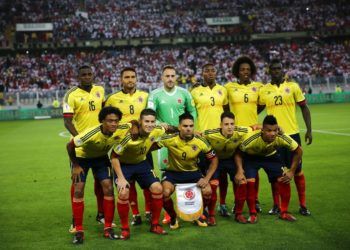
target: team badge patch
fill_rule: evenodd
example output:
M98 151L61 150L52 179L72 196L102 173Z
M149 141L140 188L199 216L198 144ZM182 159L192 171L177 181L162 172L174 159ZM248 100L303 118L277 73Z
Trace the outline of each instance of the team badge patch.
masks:
M288 87L287 89L286 87L285 92L289 94L290 93L290 89Z
M155 137L151 136L153 137L150 137L150 141L153 142L155 141Z
M167 158L166 160L165 158L163 161L164 164L167 164L168 162Z
M141 97L139 97L138 100L141 104L143 102L143 98Z
M178 103L182 104L180 103L182 103L182 99L178 99L178 101L177 99Z
M254 86L252 89L253 92L256 92L257 90L256 86L255 88Z
M205 94L202 93L201 92L199 96L203 96Z
M96 95L99 99L100 97L100 93L98 92L97 91Z
M119 100L119 103L123 103L123 100Z
M187 189L187 191L186 189L184 193L183 191L184 198L187 200L193 200L195 197L195 191L194 193L192 189Z
M192 145L192 150L195 151L199 148L195 145Z
M219 90L218 93L221 97L222 95L223 94L221 90Z

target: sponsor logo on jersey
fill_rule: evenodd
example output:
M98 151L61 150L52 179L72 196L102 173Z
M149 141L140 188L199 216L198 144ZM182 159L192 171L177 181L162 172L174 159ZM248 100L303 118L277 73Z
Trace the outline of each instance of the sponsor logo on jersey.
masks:
M182 99L179 99L177 100L180 105L182 103Z

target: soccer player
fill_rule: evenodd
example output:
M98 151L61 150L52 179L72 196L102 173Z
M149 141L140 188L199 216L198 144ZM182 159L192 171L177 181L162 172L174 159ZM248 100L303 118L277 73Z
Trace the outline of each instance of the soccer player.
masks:
M216 83L216 70L213 63L208 63L202 66L202 70L203 84L197 87L192 89L191 94L193 98L197 112L197 127L199 131L204 131L210 129L216 129L220 127L220 115L223 113L225 105L228 105L227 94L226 89L222 86ZM212 193L211 199L208 208L209 217L207 223L212 226L216 225L215 216L215 207L217 199L217 194L216 190L219 183L219 176L214 176L215 178L210 181ZM200 166L205 172L207 165L204 157L200 157L201 161Z
M179 134L165 136L156 144L160 147L167 147L169 152L169 161L166 169L163 175L162 181L164 201L164 208L171 217L170 225L170 229L177 229L179 226L171 197L177 183L196 183L201 189L203 196L205 207L209 204L211 193L211 188L209 182L217 168L218 164L218 160L214 151L206 139L202 137L194 135L194 119L192 115L188 113L185 113L179 116L179 127L178 125ZM210 165L205 177L197 165L198 156L202 151L210 162Z
M160 123L165 123L175 127L177 127L179 123L178 117L186 111L188 112L196 119L197 115L193 100L190 93L186 89L179 87L175 85L176 81L176 71L174 67L170 65L166 65L162 70L162 77L163 87L157 89L151 92L149 96L148 103L148 107L156 111L157 115L157 121ZM164 170L168 163L168 152L167 148L162 148L157 152L158 158L158 166L160 170ZM170 222L170 218L166 213L163 222L164 224L168 224Z
M156 126L156 112L151 109L145 109L141 112L140 119L139 139L133 141L130 136L125 137L114 149L111 156L112 165L115 172L116 181L118 192L118 196L117 207L121 223L121 239L125 240L130 238L130 231L128 219L129 207L129 195L130 181L137 181L141 188L150 190L151 194L151 210L152 218L150 231L153 233L163 235L168 233L159 225L159 219L163 204L163 190L158 178L156 176L146 156L155 141L166 132L162 126Z
M127 67L122 69L120 75L122 86L122 90L115 93L107 97L106 101L104 105L107 106L112 106L120 108L123 114L122 123L129 122L133 120L138 120L140 116L142 110L146 108L148 96L149 94L136 88L137 78L137 74L135 69L131 67ZM131 224L134 225L140 225L142 222L138 206L136 186L135 187L135 182L130 182L130 205L132 210L133 218ZM151 218L150 209L150 203L151 195L147 188L144 190L145 204L145 208L146 218L149 222ZM149 154L147 159L152 160L151 154Z
M91 168L95 177L100 183L102 187L104 196L103 203L103 211L105 216L104 231L104 237L111 239L118 239L112 228L112 223L115 209L112 179L110 162L107 155L112 146L126 136L131 126L127 124L117 126L122 116L121 111L114 107L104 107L99 113L98 119L101 124L88 129L74 137L67 145L67 149L72 165L72 177L74 188L74 195L72 201L72 206L74 222L76 229L73 241L74 244L82 244L84 239L83 223L84 201L84 192L87 175L90 168Z
M271 115L269 115L264 118L262 129L260 130L254 131L247 135L241 144L239 150L236 151L235 156L235 163L237 168L237 172L235 176L235 180L237 184L247 183L247 201L250 215L248 221L253 224L257 222L258 218L255 203L256 198L255 179L257 172L262 167L267 174L270 182L277 182L279 193L281 200L281 212L279 218L283 220L292 221L296 221L295 217L288 213L288 207L290 199L290 183L295 173L302 155L302 150L298 143L289 136L284 134L279 134L279 129L276 118ZM290 169L285 171L283 169L284 165L276 150L283 147L294 153ZM236 204L236 210L241 208Z
M102 104L104 100L104 90L102 86L94 85L93 82L94 76L91 67L87 65L82 65L78 71L78 76L80 83L78 87L73 87L65 94L63 106L64 125L73 137L87 129L99 125L98 114L102 108ZM103 191L99 181L95 179L94 189L97 201L98 212L97 213L96 219L99 223L104 224L103 205ZM73 199L74 191L74 186L72 183L71 190L71 200ZM75 232L75 227L73 222L70 229L71 234Z
M296 117L296 105L300 107L307 130L305 136L305 141L307 145L312 143L311 115L304 96L297 82L287 81L284 78L283 66L280 60L275 59L270 62L269 71L271 78L271 82L260 89L259 96L259 105L265 105L267 109L267 113L275 116L279 124L286 134L291 136L301 146L301 142L298 125ZM305 186L305 179L301 162L300 163L295 174L294 181L296 185L298 193L300 206L299 213L305 216L311 215L310 211L306 207ZM275 214L279 212L278 187L273 186L274 207L270 210L270 214ZM292 154L285 150L280 150L280 154L286 166L290 168L291 164Z
M256 67L252 59L246 56L242 56L235 61L232 67L232 72L238 82L230 82L225 85L226 90L227 89L230 111L235 114L235 124L238 126L250 126L258 124L258 115L262 109L258 104L258 97L259 89L264 85L260 82L252 81L257 71ZM228 214L225 200L226 198L228 184L227 179L227 174L223 171L220 180L220 214L225 217L229 215ZM256 204L258 213L262 211L257 196ZM256 184L257 193L258 195L259 181L259 175L257 175L255 184Z

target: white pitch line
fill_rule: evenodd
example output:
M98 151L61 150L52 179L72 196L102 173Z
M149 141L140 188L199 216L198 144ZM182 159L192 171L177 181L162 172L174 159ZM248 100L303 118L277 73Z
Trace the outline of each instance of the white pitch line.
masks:
M70 133L67 131L62 131L64 132L60 132L59 135L59 136L63 137L68 138L70 137Z
M348 133L341 133L329 131L321 130L311 130L314 132L325 134L335 135L344 136L349 136L350 138L350 134Z

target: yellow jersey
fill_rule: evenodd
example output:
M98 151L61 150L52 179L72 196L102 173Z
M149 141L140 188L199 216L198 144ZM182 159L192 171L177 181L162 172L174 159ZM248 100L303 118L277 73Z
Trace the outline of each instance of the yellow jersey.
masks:
M258 119L257 108L258 105L259 89L264 85L260 82L252 82L246 85L235 82L230 82L225 85L226 90L227 89L230 111L234 113L235 117L235 124L239 126L248 126L253 125L258 123Z
M107 106L111 106L119 108L123 114L121 122L126 123L124 122L129 122L132 120L139 120L141 111L146 108L147 105L148 93L147 93L143 91L137 90L132 94L125 93L122 91L120 91L108 96L104 105Z
M285 133L289 135L299 133L299 129L296 117L296 105L297 103L301 104L306 102L305 98L298 84L294 82L290 82L284 81L279 87L270 83L262 87L259 92L259 105L266 105L267 110L267 114L275 116L277 120L278 124L282 128Z
M158 147L166 147L168 150L168 156L169 162L166 163L166 171L174 171L178 172L187 171L197 171L198 169L197 163L198 159L198 155L202 152L210 159L215 157L215 153L212 148L208 141L204 138L199 136L195 136L189 141L182 140L178 134L171 135L167 135L162 137L158 143Z
M88 129L73 138L76 149L75 147L76 156L80 158L96 158L101 157L107 155L108 151L116 144L120 143L121 140L126 136L131 126L130 122L126 124L122 124L118 125L117 130L110 136L103 134L101 130L101 125Z
M132 140L130 135L128 135L112 150L120 157L118 157L121 163L130 164L137 164L145 160L146 160L146 156L151 147L161 136L165 134L165 130L162 126L157 126L153 130L148 136L144 137L140 137L134 141Z
M191 94L193 98L197 112L197 128L200 132L208 129L212 129L216 128L220 126L220 117L224 110L223 105L228 105L227 95L227 91L222 85L216 84L212 89L208 86L202 86L202 85L192 89Z
M241 151L242 151L250 155L265 156L270 156L274 154L275 154L277 149L283 147L287 148L291 151L293 151L297 149L299 145L298 144L298 143L289 136L284 134L282 135L277 135L276 139L271 143L268 143L262 140L261 130L257 130L247 134L240 146Z
M252 132L252 128L248 127L243 127L235 126L233 135L231 137L227 138L221 133L221 129L220 128L209 130L204 131L204 137L210 144L214 150L219 159L227 159L232 158L233 160L233 155L237 147L240 145L247 133Z
M101 86L93 85L89 93L88 92L78 87L74 87L69 90L65 95L63 105L63 117L73 117L73 124L79 134L85 130L100 124L98 120L98 114L102 108L102 104L104 100L104 88Z

